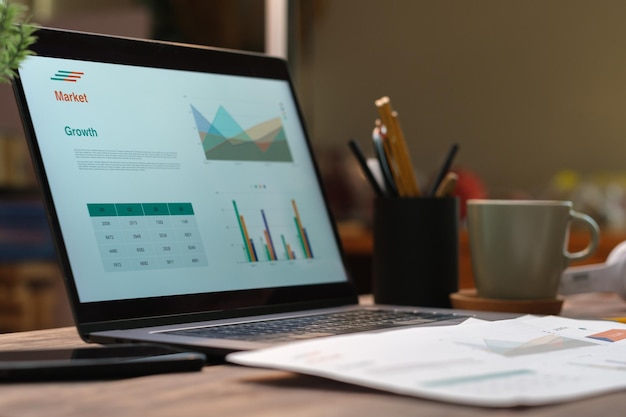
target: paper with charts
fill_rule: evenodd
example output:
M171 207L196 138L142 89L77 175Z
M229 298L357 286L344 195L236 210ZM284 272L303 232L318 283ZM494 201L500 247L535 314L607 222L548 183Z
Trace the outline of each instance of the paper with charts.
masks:
M458 326L424 327L365 334L357 334L308 340L256 351L234 353L227 357L228 361L244 365L273 368L320 376L406 395L470 405L493 407L505 407L525 405L541 405L573 400L626 388L626 325L617 322L594 320L577 320L553 316L542 317L524 316L516 319L490 322L470 318Z

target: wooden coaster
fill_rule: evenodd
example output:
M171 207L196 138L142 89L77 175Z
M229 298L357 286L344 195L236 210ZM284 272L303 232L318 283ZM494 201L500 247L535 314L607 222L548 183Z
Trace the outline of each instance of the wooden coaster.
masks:
M527 314L540 314L547 315L560 313L564 301L561 297L554 299L524 300L514 300L492 299L482 298L478 296L475 289L465 289L450 295L453 308L467 310L484 311L503 312Z

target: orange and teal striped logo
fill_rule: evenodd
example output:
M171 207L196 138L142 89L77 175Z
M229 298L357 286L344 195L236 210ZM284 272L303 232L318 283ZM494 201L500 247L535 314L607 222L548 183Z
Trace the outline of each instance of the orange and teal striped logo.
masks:
M51 79L52 80L56 81L75 82L83 76L85 74L82 72L74 71L58 70Z

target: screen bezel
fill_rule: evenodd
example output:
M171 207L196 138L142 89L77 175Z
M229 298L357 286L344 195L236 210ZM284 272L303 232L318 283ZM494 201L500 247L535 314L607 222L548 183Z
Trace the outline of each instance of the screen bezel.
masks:
M248 314L348 304L357 302L357 295L351 280L330 284L308 285L260 289L93 302L80 302L69 259L65 246L36 136L19 76L14 82L14 88L36 173L42 189L49 222L74 313L76 323L82 334L93 329L101 330L144 325L147 320L152 323L165 324L187 321L192 317L199 319L231 317ZM275 79L287 81L294 99L301 123L303 123L302 114L297 102L285 60L259 54L197 46L127 38L47 28L41 28L36 33L38 40L32 47L33 52L39 56L138 66ZM327 214L332 223L334 235L340 251L341 247L331 212L326 204ZM312 164L326 202L317 165L313 159ZM312 158L312 147L304 128L306 145ZM344 265L345 277L349 276Z

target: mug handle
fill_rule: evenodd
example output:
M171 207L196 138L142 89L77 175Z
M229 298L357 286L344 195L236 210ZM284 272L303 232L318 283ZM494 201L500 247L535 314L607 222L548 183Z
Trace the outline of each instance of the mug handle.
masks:
M580 260L587 258L594 253L598 246L599 242L599 226L593 218L585 214L571 210L570 213L573 221L577 220L583 222L587 227L590 233L590 242L583 250L571 253L565 249L564 252L565 257L569 259L569 261Z

